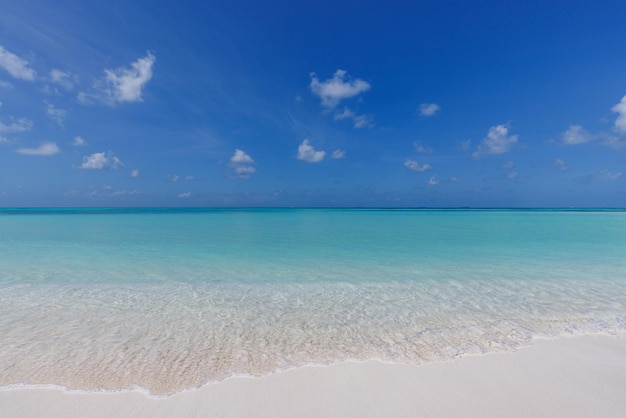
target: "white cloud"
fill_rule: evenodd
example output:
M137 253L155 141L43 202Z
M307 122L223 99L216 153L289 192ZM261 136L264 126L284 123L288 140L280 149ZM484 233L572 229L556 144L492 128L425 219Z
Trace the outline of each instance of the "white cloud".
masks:
M575 145L589 142L597 138L585 131L581 125L571 125L563 134L562 142L567 145Z
M343 111L341 112L336 112L334 116L335 121L336 120L340 120L348 118L353 118L355 115L355 113L347 107L344 107Z
M14 86L12 84L6 81L2 80L0 80L0 88L10 89Z
M192 181L196 178L194 176L188 175L187 177L186 175L184 179L187 181Z
M233 155L230 160L231 163L236 164L253 164L254 160L247 154L243 151L239 149L236 149L234 154Z
M61 127L63 127L65 118L67 114L67 111L63 109L58 108L51 104L49 104L48 103L46 112L49 117L54 121Z
M351 79L345 80L347 71L339 69L334 74L333 78L320 82L315 73L310 73L311 79L310 87L314 94L320 97L323 106L329 108L333 108L337 106L341 100L353 97L361 93L366 91L370 88L370 84L365 81L360 79L352 80Z
M16 120L12 118L8 125L0 121L0 133L22 132L27 131L31 129L33 124L32 121L26 118L21 118Z
M73 140L72 145L75 146L85 146L86 144L85 140L80 136L76 136Z
M51 156L56 154L60 152L60 150L55 142L44 142L39 147L35 148L25 148L17 149L16 152L24 155L41 156Z
M345 157L345 151L343 150L338 149L333 151L332 150L331 157L333 159L341 159Z
M169 177L168 175L168 180L172 182L178 182L180 179L181 178L177 175L170 175Z
M424 172L429 170L433 167L429 166L431 165L425 164L421 166L417 162L413 160L408 159L404 162L404 166L409 169L413 171L420 172Z
M374 127L373 118L371 115L358 115L353 118L354 126L354 128L370 128Z
M88 94L84 92L79 92L77 95L77 99L80 103L85 104L89 104L93 102L93 99L97 99L105 102L108 100L107 99L104 95L100 94L100 96L93 94Z
M441 182L437 179L436 175L432 175L434 176L431 176L428 182L429 185L432 186L437 185Z
M373 117L369 115L356 115L353 111L346 107L345 107L342 112L336 112L334 116L335 121L336 120L351 119L353 122L355 128L371 128L374 126L373 121Z
M142 91L146 84L152 77L152 68L157 58L152 53L148 52L146 56L139 59L131 64L130 68L121 67L113 70L106 69L104 78L95 82L95 89L99 93L92 95L82 92L79 93L78 98L80 102L88 102L93 98L100 100L107 104L112 105L119 103L142 101Z
M496 125L498 126L491 127L488 132L487 137L483 139L479 145L477 150L473 155L477 157L484 154L503 154L509 152L511 147L517 143L518 139L518 135L509 135L509 127L506 125Z
M614 112L618 113L618 117L615 121L615 129L620 132L626 133L626 96L624 96L618 104L614 106L611 110Z
M421 103L419 109L420 115L426 117L434 116L437 112L441 110L440 106L434 103Z
M54 83L62 87L68 91L72 90L74 86L74 78L70 73L66 72L56 69L52 69L49 74L49 80Z
M240 149L236 149L230 160L229 166L234 169L235 175L237 178L246 179L250 178L250 176L256 172L256 168L253 166L254 160L246 153Z
M610 132L589 133L580 125L570 125L568 129L562 134L562 143L566 145L575 145L582 144L597 140L602 140L602 145L612 148L616 150L621 150L626 148L626 96L623 96L620 102L610 109L618 115L614 123L614 130Z
M191 192L187 191L189 192L184 192L179 194L178 197L181 198L189 198L191 196Z
M322 161L326 155L325 151L316 151L309 143L308 139L304 139L300 145L299 144L298 150L297 159L312 163L316 163Z
M7 71L14 78L32 81L35 79L36 74L34 70L28 67L28 62L20 58L16 55L8 51L2 46L0 46L0 67Z
M253 175L256 171L256 168L253 166L238 166L233 168L237 177L242 178L249 178L252 173Z
M562 160L558 158L553 162L553 165L560 170L564 170L562 171L568 170L567 164Z
M130 176L130 177L134 178L138 178L140 176L139 171L138 169L135 169L131 171Z
M431 147L427 145L421 144L420 142L416 141L414 141L413 144L414 149L419 153L432 153L433 151Z
M459 149L460 149L465 151L470 149L471 147L471 140L465 140L459 142Z
M603 145L604 145L616 150L621 150L626 149L626 137L623 136L621 137L613 135L609 135L603 143Z
M24 118L17 119L9 118L9 122L5 123L0 120L0 143L7 143L10 141L1 134L8 133L14 133L27 131L31 129L33 124L31 120Z
M513 168L515 164L514 163L513 161L508 161L504 163L503 163L501 167L504 169L509 169Z
M88 156L83 157L83 162L80 167L82 169L94 169L98 170L109 169L118 169L123 165L119 158L115 156L110 152L107 153L103 152L95 153Z
M622 177L622 172L612 172L606 169L598 173L593 174L592 177L599 180L616 180Z
M511 172L507 174L507 178L512 180L513 179L517 178L518 177L518 173L516 172Z

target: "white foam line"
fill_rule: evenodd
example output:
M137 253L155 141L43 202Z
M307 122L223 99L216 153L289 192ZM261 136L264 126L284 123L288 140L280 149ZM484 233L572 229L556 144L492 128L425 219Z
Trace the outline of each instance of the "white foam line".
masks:
M214 416L235 417L248 416L263 417L290 416L309 417L330 416L361 417L380 416L393 417L416 416L476 417L503 416L562 416L575 417L590 416L621 417L626 407L626 399L623 395L626 384L626 336L622 336L592 335L535 341L533 345L515 352L470 356L451 361L414 366L377 362L346 362L325 367L302 367L258 378L235 377L163 398L151 397L140 391L84 393L63 391L56 388L13 388L0 391L0 403L5 417L125 417Z

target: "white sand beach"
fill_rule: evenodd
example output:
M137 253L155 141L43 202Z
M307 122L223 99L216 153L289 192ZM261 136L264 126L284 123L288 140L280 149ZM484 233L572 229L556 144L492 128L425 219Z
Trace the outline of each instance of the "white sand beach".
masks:
M626 409L626 336L593 335L534 341L533 345L514 352L467 356L452 361L415 366L374 362L357 363L351 362L327 366L298 368L259 378L236 377L164 398L154 398L137 391L114 393L88 393L66 392L60 389L30 388L0 389L0 417L299 417L503 417L620 417Z

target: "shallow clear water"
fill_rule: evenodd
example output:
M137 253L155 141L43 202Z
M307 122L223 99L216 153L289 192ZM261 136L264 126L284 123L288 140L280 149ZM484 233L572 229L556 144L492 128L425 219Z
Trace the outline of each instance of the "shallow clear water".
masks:
M450 359L461 354L515 349L535 337L626 330L626 211L312 210L260 210L0 210L0 385L24 384L56 384L78 389L123 389L139 385L155 393L170 393L235 374L261 374L306 364L369 359L413 363Z

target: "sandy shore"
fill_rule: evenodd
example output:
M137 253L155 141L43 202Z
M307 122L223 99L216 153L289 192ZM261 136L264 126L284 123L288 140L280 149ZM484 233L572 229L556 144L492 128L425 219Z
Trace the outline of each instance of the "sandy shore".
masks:
M453 416L500 417L504 416L587 417L623 417L626 406L626 336L584 336L536 341L534 345L515 352L463 357L454 361L416 366L385 364L377 362L346 363L325 367L303 367L260 378L237 377L165 398L151 398L140 392L110 393L73 393L55 389L0 389L0 417L282 417L449 417Z

